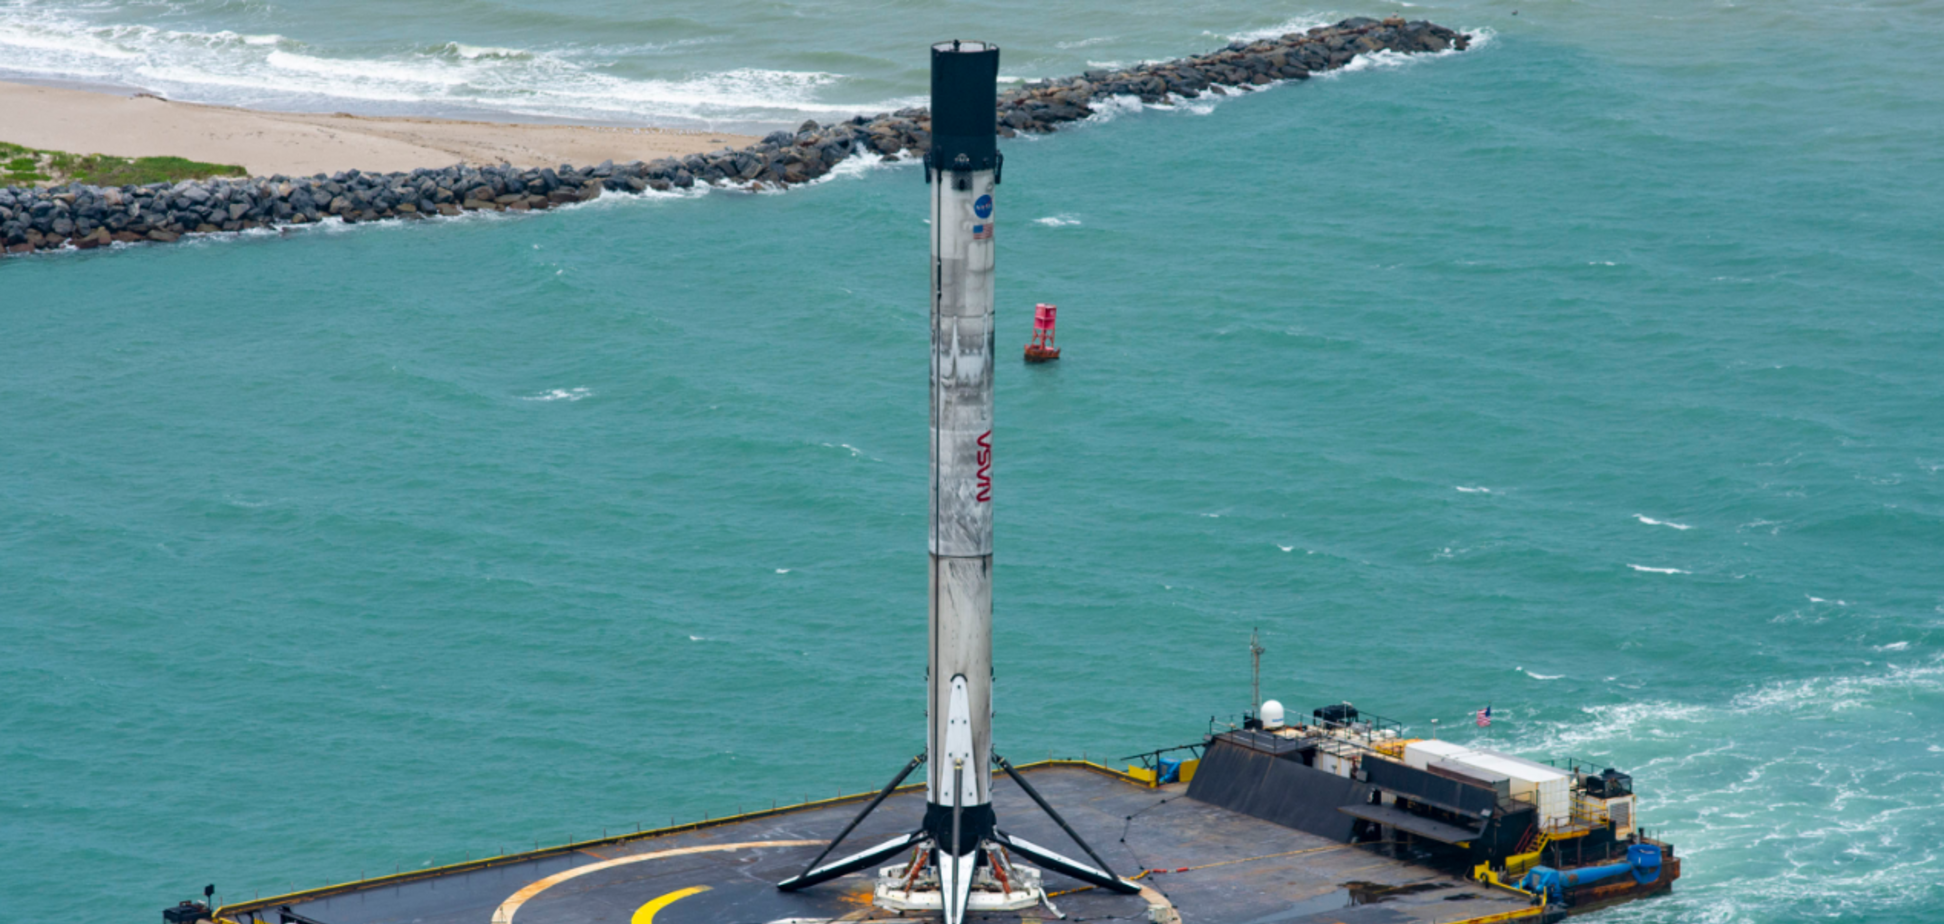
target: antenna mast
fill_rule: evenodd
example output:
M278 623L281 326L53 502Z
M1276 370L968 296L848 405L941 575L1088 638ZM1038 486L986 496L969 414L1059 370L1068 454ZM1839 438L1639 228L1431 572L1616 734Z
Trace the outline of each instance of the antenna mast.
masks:
M1260 718L1261 702L1259 683L1260 667L1260 657L1266 650L1258 644L1258 629L1252 628L1250 643L1250 651L1252 658L1252 711L1255 716Z

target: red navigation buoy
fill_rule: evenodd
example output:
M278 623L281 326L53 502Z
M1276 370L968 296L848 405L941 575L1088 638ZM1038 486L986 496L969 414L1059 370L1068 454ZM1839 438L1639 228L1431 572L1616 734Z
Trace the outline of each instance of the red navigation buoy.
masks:
M1041 303L1036 305L1033 341L1024 347L1025 362L1036 363L1058 360L1061 351L1054 345L1055 331L1056 305Z

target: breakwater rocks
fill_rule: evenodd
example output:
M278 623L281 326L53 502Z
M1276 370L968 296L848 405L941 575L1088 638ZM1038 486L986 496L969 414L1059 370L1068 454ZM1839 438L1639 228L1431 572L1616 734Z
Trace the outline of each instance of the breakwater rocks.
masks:
M0 188L0 243L10 255L68 247L90 249L115 243L170 242L185 236L300 225L335 219L350 222L455 216L467 211L530 211L593 199L606 191L638 193L709 186L755 189L789 186L819 179L848 158L863 156L887 159L921 155L929 148L929 113L916 108L827 124L806 121L796 132L777 131L750 148L615 165L524 169L507 166L458 166L374 175L352 170L330 176L217 179L113 188L73 185L48 189ZM1001 136L1047 132L1093 115L1095 104L1126 96L1150 104L1255 88L1342 67L1358 55L1386 51L1403 54L1464 50L1470 36L1424 21L1356 19L1252 42L1237 42L1210 54L1112 71L1095 70L1076 77L1031 82L1000 94L997 112Z

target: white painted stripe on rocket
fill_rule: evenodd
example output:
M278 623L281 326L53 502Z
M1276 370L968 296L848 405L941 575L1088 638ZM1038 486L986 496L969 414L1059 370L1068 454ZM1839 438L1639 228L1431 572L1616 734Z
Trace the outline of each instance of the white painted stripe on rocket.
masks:
M966 678L961 675L952 677L945 749L945 766L973 766L973 743ZM947 773L941 783L938 803L946 805L953 803L958 780L963 774Z

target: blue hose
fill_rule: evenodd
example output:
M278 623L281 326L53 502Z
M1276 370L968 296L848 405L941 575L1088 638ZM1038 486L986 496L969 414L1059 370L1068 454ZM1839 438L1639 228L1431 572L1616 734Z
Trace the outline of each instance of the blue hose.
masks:
M1645 884L1659 878L1662 859L1661 850L1657 845L1635 844L1629 846L1627 862L1561 871L1550 867L1538 866L1531 869L1521 881L1519 887L1528 892L1545 895L1548 903L1562 902L1567 889L1590 884L1631 873L1637 883Z

